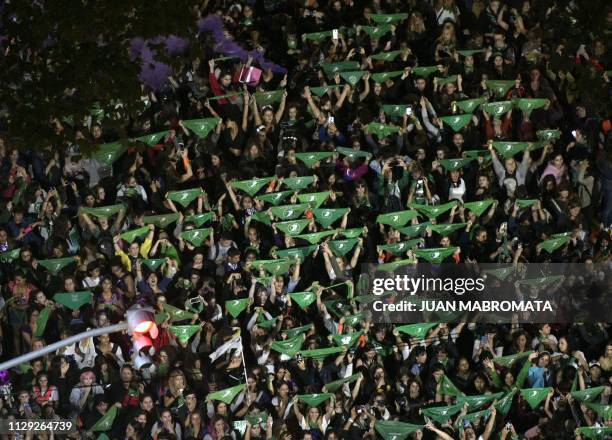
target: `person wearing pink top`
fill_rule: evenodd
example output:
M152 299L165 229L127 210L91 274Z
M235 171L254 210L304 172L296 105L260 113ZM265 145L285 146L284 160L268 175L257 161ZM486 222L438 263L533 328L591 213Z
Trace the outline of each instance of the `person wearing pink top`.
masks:
M567 179L567 168L564 162L563 156L560 154L556 154L553 158L548 164L541 176L539 181L540 185L546 176L551 175L555 178L557 184L559 184L562 180Z

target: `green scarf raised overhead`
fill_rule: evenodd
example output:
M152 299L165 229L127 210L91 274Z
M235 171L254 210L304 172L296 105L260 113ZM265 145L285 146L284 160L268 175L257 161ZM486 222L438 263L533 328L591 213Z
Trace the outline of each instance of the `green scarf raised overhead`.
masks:
M186 344L192 336L196 334L201 328L201 325L181 325L179 326L170 326L169 329L171 333L175 335L181 344Z
M439 423L446 423L450 418L456 414L461 411L463 405L457 404L450 406L435 406L437 407L424 408L420 410L423 415Z
M164 228L173 223L177 221L179 217L179 213L169 213L167 214L155 215L143 217L143 223L148 224L152 224L160 228Z
M459 101L456 102L457 107L464 111L466 113L472 113L481 105L486 102L487 102L486 98L474 98L476 99L471 99Z
M439 119L441 120L452 128L455 133L468 125L472 118L472 113L467 113L465 114L440 117Z
M546 240L540 243L542 249L549 253L553 253L554 251L570 242L571 237L565 236L563 237L559 237Z
M311 292L293 292L288 295L292 301L296 302L303 310L307 310L310 305L316 301L317 297L315 293Z
M543 141L550 141L561 138L561 134L562 134L560 130L552 129L549 129L545 130L540 130L536 132L538 139L542 140Z
M499 101L495 102L491 102L487 103L481 105L481 109L488 114L496 118L499 118L512 109L512 101Z
M535 388L521 389L520 392L532 409L536 409L541 402L545 399L549 392L550 392L554 389L550 387L543 388Z
M211 393L207 395L206 399L211 401L214 400L221 401L229 405L239 393L243 391L245 387L245 384L242 384Z
M372 122L365 126L368 132L375 135L380 139L387 137L391 135L400 131L400 127L392 125L385 124Z
M464 208L469 210L473 212L479 218L495 201L494 199L488 199L486 200L465 203L463 204Z
M435 264L439 264L443 261L448 257L454 254L460 247L451 247L449 248L438 248L422 249L418 249L414 252L417 256Z
M360 158L364 158L368 159L373 155L370 152L362 150L355 149L353 148L337 147L336 152L350 159ZM382 125L384 124L379 124Z
M438 70L438 66L416 66L418 67L413 67L411 71L416 76L424 77L426 78Z
M212 228L204 228L200 229L192 229L181 233L180 236L182 239L187 241L193 245L197 247L201 246L206 239L211 234Z
M47 306L40 311L36 322L37 324L37 329L34 336L39 338L43 336L47 323L52 312L52 308Z
M409 250L413 248L424 241L423 239L419 238L420 239L415 239L396 243L384 245L379 245L377 248L381 251L388 252L396 256L399 256L404 254Z
M304 163L308 168L312 168L317 162L322 161L328 158L333 156L333 152L315 152L299 153L295 153L296 158Z
M374 81L379 84L386 82L387 80L395 78L399 76L403 75L404 71L388 71L390 72L385 72L373 73L371 76Z
M295 192L287 189L287 191L283 191L271 193L267 193L256 197L256 200L260 200L269 203L274 206L277 206L285 200L285 199Z
M370 17L371 20L378 24L390 24L399 22L404 20L408 18L409 14L407 13L397 13L395 14L371 14Z
M300 351L305 338L303 334L299 334L295 336L295 337L281 341L273 341L270 348L273 350L285 355L290 358L292 358Z
M301 176L303 177L286 178L282 180L282 184L290 188L295 191L303 190L304 189L311 185L315 182L315 176Z
M493 360L494 363L498 365L509 369L513 367L516 362L523 359L528 357L534 351L528 351L511 355L499 357L495 357Z
M366 71L349 71L345 72L342 72L339 74L341 78L351 85L354 86L369 72Z
M206 212L206 213L190 215L185 217L184 222L185 223L193 223L199 228L210 221L214 219L214 214L211 212Z
M317 394L309 394L297 395L298 400L305 402L309 407L315 407L326 401L334 395L331 393L319 393Z
M385 440L403 440L407 439L409 435L418 430L423 429L424 425L419 425L408 423L391 420L386 421L384 420L376 420L374 427L378 434Z
M143 227L132 230L127 231L120 234L121 239L131 243L137 239L139 239L145 236L149 233L150 230L148 226Z
M256 92L252 95L256 100L258 106L263 107L261 106L271 105L275 103L280 102L286 90L282 89L281 90L271 91Z
M74 292L58 293L54 295L53 300L67 307L71 310L75 310L86 304L93 304L93 296L92 292L88 291L81 291L79 292Z
M359 331L357 332L338 334L332 335L332 339L336 345L340 346L349 347L353 347L358 340L363 334L363 331Z
M430 219L434 219L446 212L459 203L457 200L453 200L443 205L424 205L413 203L412 202L411 207L415 209L424 215L430 218Z
M355 238L360 237L360 236L365 234L365 228L361 227L362 228L354 228L341 230L340 234L344 237L347 238Z
M391 226L396 229L404 226L410 221L418 216L417 212L413 210L404 210L385 214L381 214L377 216L376 221L378 223Z
M323 390L324 392L328 392L335 393L339 389L345 384L354 382L363 374L357 373L347 377L331 382L324 385Z
M305 203L300 203L302 204L298 204L275 206L270 208L273 215L283 221L287 220L291 220L295 219L299 217L309 208L309 204Z
M421 223L402 228L398 229L401 234L405 235L409 238L416 236L420 234L425 231L427 227L431 225L431 223L429 222L425 222Z
M464 395L452 382L445 374L442 379L441 388L440 386L440 391L442 395L448 395L452 396L459 397Z
M316 232L305 234L296 235L294 238L304 239L305 240L312 244L318 243L326 237L335 235L338 232L335 230L326 231Z
M323 227L326 228L330 227L333 223L342 217L349 212L349 208L345 208L329 209L316 208L312 210L312 211L316 221Z
M249 298L245 298L243 299L228 300L225 302L225 306L228 312L232 317L237 318L243 311L247 309L249 302Z
M494 148L505 158L510 158L528 148L529 144L528 142L516 142L498 141L494 141L493 144Z
M551 102L547 99L540 99L516 98L512 100L516 106L522 111L528 113L534 110L539 108L544 107Z
M216 127L220 120L220 118L212 117L214 118L209 118L189 120L183 121L183 123L188 129L192 131L200 138L206 138L210 132Z
M344 349L343 347L333 347L329 348L324 348L307 350L300 352L304 358L308 358L323 359L328 356L333 354L337 354L341 353Z
M391 51L385 52L381 52L373 55L372 54L370 58L374 60L381 61L394 61L402 52L401 48L400 50Z
M288 221L275 223L274 226L285 234L288 235L296 235L301 234L303 230L307 227L311 220L308 219L298 219L296 220L290 220Z
M441 224L431 225L430 228L432 231L437 233L445 237L458 230L463 229L467 226L467 223L454 223L452 224Z
M302 263L305 259L315 251L317 247L316 245L308 245L310 246L297 247L285 249L277 250L275 252L277 257L282 259L286 259L292 261L298 257Z
M108 218L125 208L123 204L116 204L114 205L106 206L102 207L90 208L84 207L80 207L78 212L80 213L86 214L100 218Z
M597 386L599 387L588 388L584 390L574 391L570 393L572 397L582 402L588 402L592 401L596 398L605 390L605 386Z
M359 238L351 238L353 239L335 240L330 240L328 243L330 250L337 256L343 256L352 250L359 241Z
M201 188L192 188L192 189L173 191L168 192L167 198L172 201L178 203L185 208L198 197L206 193Z
M163 139L168 133L168 131L163 131L161 132L153 133L149 134L139 137L136 138L136 140L146 144L147 145L152 147L160 143Z
M395 328L401 333L404 333L409 335L422 341L426 336L430 329L434 328L439 324L435 323L419 323L417 324L412 324L402 325Z
M43 267L53 275L56 276L59 272L70 264L75 263L75 257L67 257L65 258L58 258L54 259L38 260L38 264Z
M502 398L504 394L503 392L499 392L494 394L479 395L473 396L458 396L456 403L461 405L468 404L468 412L479 409L486 404Z
M127 151L127 147L120 142L113 142L100 145L98 150L94 154L93 152L92 158L97 160L105 164L110 166L115 162Z
M275 177L266 177L262 178L256 178L248 180L234 181L230 182L230 186L233 188L239 189L245 192L250 196L253 196L266 185L275 179Z
M109 431L112 427L118 411L118 407L114 405L107 410L107 412L89 429L93 432L102 432Z
M179 321L190 320L198 316L194 313L185 311L176 307L166 303L163 306L164 311L170 314L172 322Z
M301 194L298 195L298 200L302 203L308 203L312 209L318 208L327 200L330 195L330 191L326 191L322 192L311 193Z
M275 276L282 275L288 272L291 265L291 261L283 259L274 259L270 260L256 260L252 262L252 267L258 270L262 269L266 272L270 274Z
M498 97L505 97L510 89L515 86L515 80L487 80L486 83L487 87L493 91Z

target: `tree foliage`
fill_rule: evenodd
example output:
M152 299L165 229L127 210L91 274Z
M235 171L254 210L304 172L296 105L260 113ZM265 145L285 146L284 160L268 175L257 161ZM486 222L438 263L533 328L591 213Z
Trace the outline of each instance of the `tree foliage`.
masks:
M191 0L148 2L137 0L110 1L106 0L7 1L2 11L1 42L5 67L0 70L0 101L7 112L8 137L13 145L25 148L41 148L51 143L58 144L62 140L52 121L82 121L95 109L103 112L105 125L120 131L125 125L125 121L142 109L140 75L141 67L140 60L131 53L132 42L137 38L148 40L160 36L174 35L188 39L196 34L196 24L192 13L195 2ZM155 58L172 66L179 60L165 57L161 45L149 45L155 52Z

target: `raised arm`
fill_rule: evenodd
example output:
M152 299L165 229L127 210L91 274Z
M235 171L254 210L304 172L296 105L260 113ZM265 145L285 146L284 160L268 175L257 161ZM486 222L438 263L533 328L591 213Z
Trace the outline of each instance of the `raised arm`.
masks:
M279 107L275 115L275 119L276 123L280 122L284 113L286 104L286 99L288 95L286 89L283 93ZM286 74L285 77L286 79Z

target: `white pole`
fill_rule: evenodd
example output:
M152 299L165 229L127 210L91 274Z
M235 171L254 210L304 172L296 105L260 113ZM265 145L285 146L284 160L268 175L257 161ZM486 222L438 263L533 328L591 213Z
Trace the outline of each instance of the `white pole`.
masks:
M247 404L250 404L250 394L248 388L248 378L247 373L244 356L244 350L243 341L241 335L238 337L240 338L241 352L241 357L243 368L244 375L245 379L245 392L247 400Z
M126 322L122 322L117 324L105 327L97 328L86 331L55 342L40 349L6 361L0 365L0 371L9 369L13 367L43 356L82 340L88 338L121 331L126 330L128 327Z

